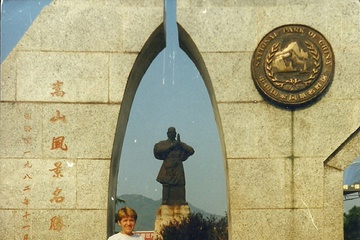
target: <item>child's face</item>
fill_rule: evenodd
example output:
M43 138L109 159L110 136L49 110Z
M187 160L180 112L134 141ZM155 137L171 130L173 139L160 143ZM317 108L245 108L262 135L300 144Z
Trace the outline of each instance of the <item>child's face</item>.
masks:
M133 217L123 217L118 223L122 230L120 231L124 234L129 235L133 235L133 231L135 226L136 221L135 220Z

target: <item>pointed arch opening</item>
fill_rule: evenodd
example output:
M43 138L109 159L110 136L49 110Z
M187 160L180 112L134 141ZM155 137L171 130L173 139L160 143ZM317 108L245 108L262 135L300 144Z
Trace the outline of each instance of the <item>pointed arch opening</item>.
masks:
M129 76L119 114L118 119L112 153L110 168L109 187L108 210L108 236L114 233L114 226L117 194L119 169L120 165L126 131L135 96L138 90L140 83L148 69L154 60L166 46L165 41L164 26L162 23L152 34L140 52L131 71ZM188 33L178 23L179 44L182 51L186 54L196 67L202 79L205 86L209 101L210 100L213 116L217 131L217 136L219 139L219 146L221 154L220 161L223 166L224 182L224 188L225 196L218 196L225 198L227 214L228 212L228 198L226 170L224 142L221 125L213 88L210 77L200 53ZM189 136L182 135L186 142ZM149 163L145 164L151 164L149 159L146 159ZM166 125L164 128L171 127ZM154 174L154 182L156 177ZM150 156L153 153L149 152ZM166 135L164 130L163 134ZM143 157L148 158L148 156Z

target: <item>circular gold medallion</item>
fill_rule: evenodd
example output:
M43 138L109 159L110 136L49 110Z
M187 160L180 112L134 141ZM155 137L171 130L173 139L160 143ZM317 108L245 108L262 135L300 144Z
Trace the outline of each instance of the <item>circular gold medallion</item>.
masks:
M290 107L298 107L310 104L316 100L330 85L332 81L334 70L334 55L331 46L322 34L315 30L305 25L285 25L275 29L266 35L258 45L252 57L251 68L253 80L258 90L264 97L281 106Z

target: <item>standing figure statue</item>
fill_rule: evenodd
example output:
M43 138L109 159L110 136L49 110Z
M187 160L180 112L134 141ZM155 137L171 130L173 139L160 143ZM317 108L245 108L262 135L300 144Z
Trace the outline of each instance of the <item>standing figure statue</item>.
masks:
M158 142L154 147L154 155L156 159L163 160L163 162L159 172L156 180L163 185L162 196L162 205L187 205L185 198L185 175L183 166L182 162L187 160L189 156L194 155L194 149L190 146L180 141L180 135L176 133L176 129L173 127L169 127L167 133L168 139L163 141Z

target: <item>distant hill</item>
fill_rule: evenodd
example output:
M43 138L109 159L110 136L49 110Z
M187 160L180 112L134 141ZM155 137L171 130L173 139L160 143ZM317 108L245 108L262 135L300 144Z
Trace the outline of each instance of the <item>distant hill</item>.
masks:
M156 216L156 212L161 205L161 199L155 200L136 194L126 194L117 197L126 201L123 203L118 203L116 206L116 210L122 207L127 206L135 209L138 214L138 219L136 225L136 230L141 231L150 231L154 230L154 225ZM198 212L202 213L204 217L214 216L217 217L224 217L217 215L208 213L200 209L195 207L189 203L191 213Z

